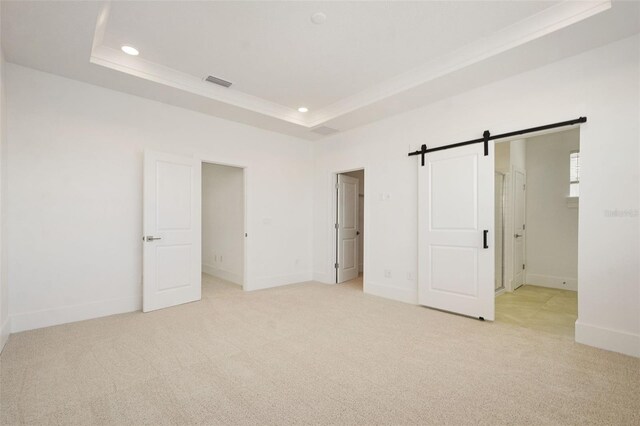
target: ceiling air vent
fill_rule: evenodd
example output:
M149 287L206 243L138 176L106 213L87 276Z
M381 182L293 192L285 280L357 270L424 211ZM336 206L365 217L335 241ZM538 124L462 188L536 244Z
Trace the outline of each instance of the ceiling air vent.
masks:
M322 135L329 135L334 134L339 132L339 130L335 129L325 126L320 126L315 128L314 129L313 127L312 132Z
M232 84L232 83L216 77L210 75L205 78L205 82L206 81L225 87L229 88Z

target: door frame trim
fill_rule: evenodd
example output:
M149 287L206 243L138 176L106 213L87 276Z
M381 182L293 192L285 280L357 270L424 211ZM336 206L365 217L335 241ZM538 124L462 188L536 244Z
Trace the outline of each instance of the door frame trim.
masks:
M337 246L337 232L335 228L338 219L337 214L338 205L336 183L337 185L337 175L362 170L364 174L364 210L363 214L364 218L363 241L363 292L367 293L367 279L366 281L368 267L367 254L369 252L368 245L369 223L369 205L370 199L368 192L366 180L367 178L367 167L363 165L339 170L329 171L328 176L329 199L328 226L328 242L329 240L328 254L330 273L328 274L330 284L337 284L337 272L334 266L338 259Z
M251 281L248 275L249 268L248 267L248 254L250 245L248 224L248 216L250 211L248 208L249 203L248 186L250 171L249 167L245 164L228 161L218 158L204 157L200 156L197 158L201 163L203 165L208 164L232 167L238 168L242 170L243 178L243 210L244 221L243 219L245 237L243 240L243 266L242 287L243 291L249 291L253 289L250 287ZM202 191L199 196L202 198ZM201 266L201 275L202 273L202 264Z

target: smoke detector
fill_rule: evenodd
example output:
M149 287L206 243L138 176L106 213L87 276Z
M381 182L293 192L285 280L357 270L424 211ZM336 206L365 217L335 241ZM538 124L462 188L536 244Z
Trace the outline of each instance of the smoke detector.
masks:
M327 18L325 14L321 12L317 12L313 14L312 14L310 19L312 23L319 25L323 24L326 20L326 18Z

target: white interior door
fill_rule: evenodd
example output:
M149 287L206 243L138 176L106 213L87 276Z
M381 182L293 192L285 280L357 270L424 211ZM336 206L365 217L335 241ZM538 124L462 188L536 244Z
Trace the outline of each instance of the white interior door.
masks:
M173 155L150 151L146 151L144 161L143 227L144 231L143 252L143 311L145 312L194 301L201 299L201 162L193 158Z
M486 320L494 319L494 209L494 162L492 145L489 156L483 156L483 144L474 144L426 154L425 166L419 166L419 304Z
M514 169L513 173L514 183L514 220L513 231L514 263L513 268L514 272L513 276L512 291L525 284L526 260L525 262L526 214L526 175L523 171Z
M359 179L344 175L338 175L338 208L337 217L338 221L337 244L337 282L339 283L353 279L358 277L358 231Z
M496 291L504 287L504 214L504 174L497 172L494 173L495 184L494 188L495 202L494 250L495 256L495 287Z

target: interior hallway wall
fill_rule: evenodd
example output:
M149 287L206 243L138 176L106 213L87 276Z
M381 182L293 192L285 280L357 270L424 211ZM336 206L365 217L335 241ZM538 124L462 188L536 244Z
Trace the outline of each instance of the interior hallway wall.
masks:
M359 274L364 271L363 263L364 265L364 210L365 178L364 169L351 172L343 173L345 175L359 179L358 214L358 229L360 233L358 240L358 256Z
M7 196L7 152L6 148L7 144L6 105L5 86L5 65L4 54L0 45L0 353L8 339L10 333L9 300L9 292L7 270L7 240L6 236L7 222L6 202Z
M582 193L579 212L580 250L578 264L580 287L578 298L580 316L576 324L576 341L640 357L640 228L638 215L640 188L639 143L640 37L637 35L488 85L435 103L330 137L315 145L316 157L314 216L315 226L314 251L314 278L330 283L334 252L331 246L331 183L328 177L332 171L365 167L367 171L368 212L365 283L366 292L417 304L417 186L419 158L406 156L424 143L435 146L477 138L487 128L494 134L585 116L590 120L581 129ZM384 270L391 271L390 277L385 276Z
M211 275L242 285L243 281L244 231L244 185L243 172L242 168L203 163L202 168L202 271Z
M526 283L548 287L574 290L578 290L578 208L569 206L566 199L569 194L569 157L571 151L579 150L580 144L579 129L535 137L527 140L526 147L527 190L526 217L527 230L526 237Z
M510 173L511 160L510 157L510 142L495 142L495 170L501 172L505 174Z
M247 227L248 239L246 289L251 290L311 280L312 218L312 142L229 121L7 63L6 70L8 163L8 226L10 311L12 332L141 309L142 286L142 210L143 156L144 150L153 150L246 167Z
M527 166L526 157L527 152L526 149L526 139L520 139L518 140L514 140L509 142L510 147L509 151L510 165L511 167L515 167L521 170L526 170L526 164Z

